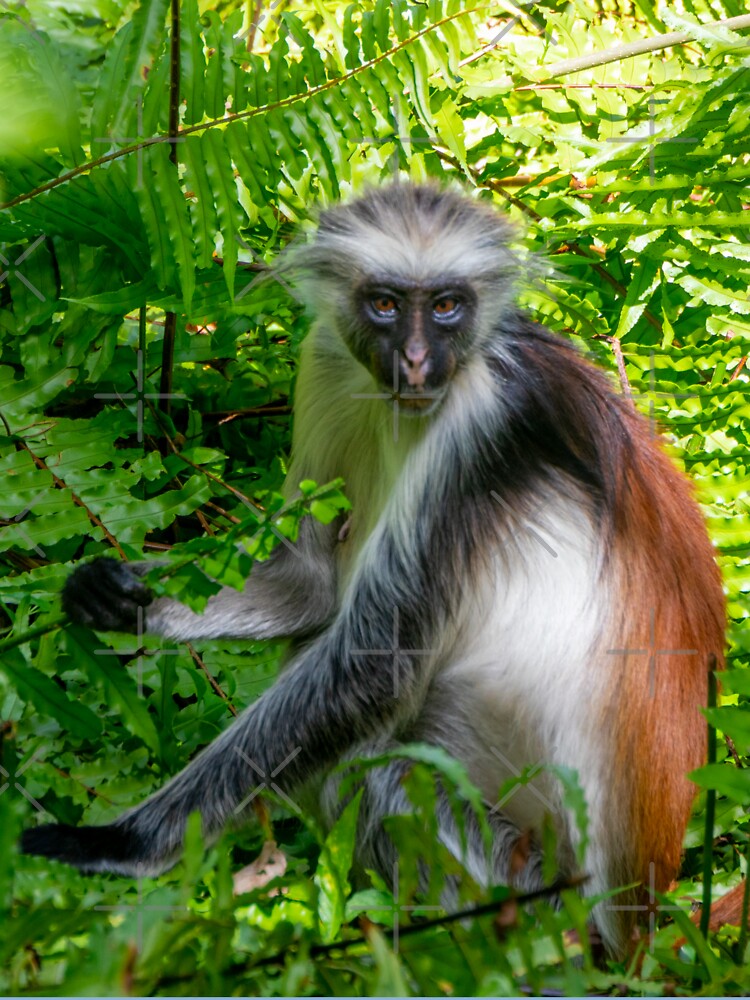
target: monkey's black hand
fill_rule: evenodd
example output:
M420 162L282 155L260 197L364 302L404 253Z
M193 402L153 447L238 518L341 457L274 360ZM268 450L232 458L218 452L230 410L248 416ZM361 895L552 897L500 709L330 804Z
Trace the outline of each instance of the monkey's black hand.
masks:
M77 568L66 581L62 593L62 608L73 622L103 631L137 632L139 623L138 609L149 605L153 599L151 592L142 582L136 572L128 565L107 557L103 557ZM143 627L143 615L141 615L141 627Z

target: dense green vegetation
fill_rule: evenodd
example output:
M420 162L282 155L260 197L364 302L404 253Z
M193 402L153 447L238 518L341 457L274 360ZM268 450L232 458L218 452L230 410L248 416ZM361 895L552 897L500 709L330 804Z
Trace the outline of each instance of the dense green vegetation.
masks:
M750 790L750 577L748 352L750 348L749 19L740 0L543 0L525 7L444 1L216 0L9 2L0 5L0 63L4 95L0 134L0 601L8 638L0 648L0 990L5 993L482 995L527 992L728 995L750 992L749 940L734 926L702 936L687 915L711 872L715 898L737 885L747 870ZM59 591L73 561L103 552L130 559L157 553L173 564L164 588L198 607L220 582L233 584L284 535L293 539L301 516L329 519L346 504L344 483L307 484L302 501L285 507L278 492L288 452L295 360L307 322L289 284L266 274L266 265L306 230L319 204L392 176L455 178L516 220L520 245L541 260L524 300L537 317L594 356L666 433L674 453L695 481L726 581L731 621L728 671L710 721L719 729L717 761L695 776L702 789L687 837L683 878L643 919L656 928L627 966L595 967L586 934L588 904L566 889L559 912L542 900L527 909L465 883L464 907L480 909L472 919L448 921L437 906L439 885L415 899L417 859L435 859L446 873L458 867L433 837L435 776L460 800L475 796L459 767L434 751L417 750L408 788L416 812L391 820L402 858L397 886L352 887L350 873L357 799L326 838L308 816L271 797L257 808L258 823L205 852L193 827L184 863L160 879L84 878L64 866L16 855L17 837L38 813L61 822L105 822L164 782L273 680L281 651L277 644L218 641L176 645L60 628ZM264 878L237 896L231 874L256 858L269 840L279 845ZM586 817L573 774L566 777L567 795L582 828Z

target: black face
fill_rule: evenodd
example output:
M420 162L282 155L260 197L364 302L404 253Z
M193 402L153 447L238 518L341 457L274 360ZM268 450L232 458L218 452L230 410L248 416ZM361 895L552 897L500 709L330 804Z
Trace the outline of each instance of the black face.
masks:
M358 290L355 321L352 326L349 346L356 357L368 368L384 391L391 394L405 410L425 411L431 408L443 394L456 369L465 358L471 343L476 302L473 291L464 283L446 283L429 287L374 281L365 284Z

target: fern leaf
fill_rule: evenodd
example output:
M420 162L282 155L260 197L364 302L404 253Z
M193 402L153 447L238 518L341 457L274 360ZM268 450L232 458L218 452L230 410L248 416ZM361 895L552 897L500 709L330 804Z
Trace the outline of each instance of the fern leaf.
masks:
M116 138L135 135L134 127L137 123L137 98L143 91L146 74L157 54L164 47L166 17L169 7L169 0L143 0L134 12L130 28L124 41L125 50L118 58L117 68L121 75L122 83L116 81L99 124L104 126L102 134L108 133Z
M215 242L215 236L219 228L212 190L205 164L202 138L196 135L187 137L180 150L182 161L185 165L185 184L191 199L189 209L195 236L196 264L199 268L211 266Z
M202 144L208 175L211 181L223 242L222 249L224 278L231 296L234 292L234 280L238 254L238 245L237 238L246 218L237 200L237 192L232 163L224 139L225 133L215 128L204 133Z
M268 200L264 189L266 178L266 172L261 166L247 142L247 128L240 123L227 127L225 132L226 142L228 151L243 183L247 189L256 208L264 206Z
M161 161L148 159L148 176L146 182L137 186L138 203L149 243L151 264L157 284L160 289L173 289L176 284L176 266L169 239L166 220L158 194L152 166L154 162L158 165ZM169 169L173 170L175 165L168 163Z
M178 271L185 311L189 313L195 285L195 270L193 260L194 243L189 211L178 177L176 166L169 158L169 150L166 144L158 144L150 149L153 181L160 199L170 243Z
M204 93L206 70L206 62L203 49L203 39L200 28L200 15L197 0L182 0L180 15L180 51L181 55L180 76L180 91L186 102L184 122L188 125L201 121L204 113Z

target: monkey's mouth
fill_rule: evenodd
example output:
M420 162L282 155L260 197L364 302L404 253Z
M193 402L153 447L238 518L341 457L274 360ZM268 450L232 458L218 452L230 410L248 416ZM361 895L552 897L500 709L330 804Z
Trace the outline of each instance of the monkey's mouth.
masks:
M412 415L425 414L436 408L444 395L444 389L416 389L408 386L391 396L397 404L400 411Z

